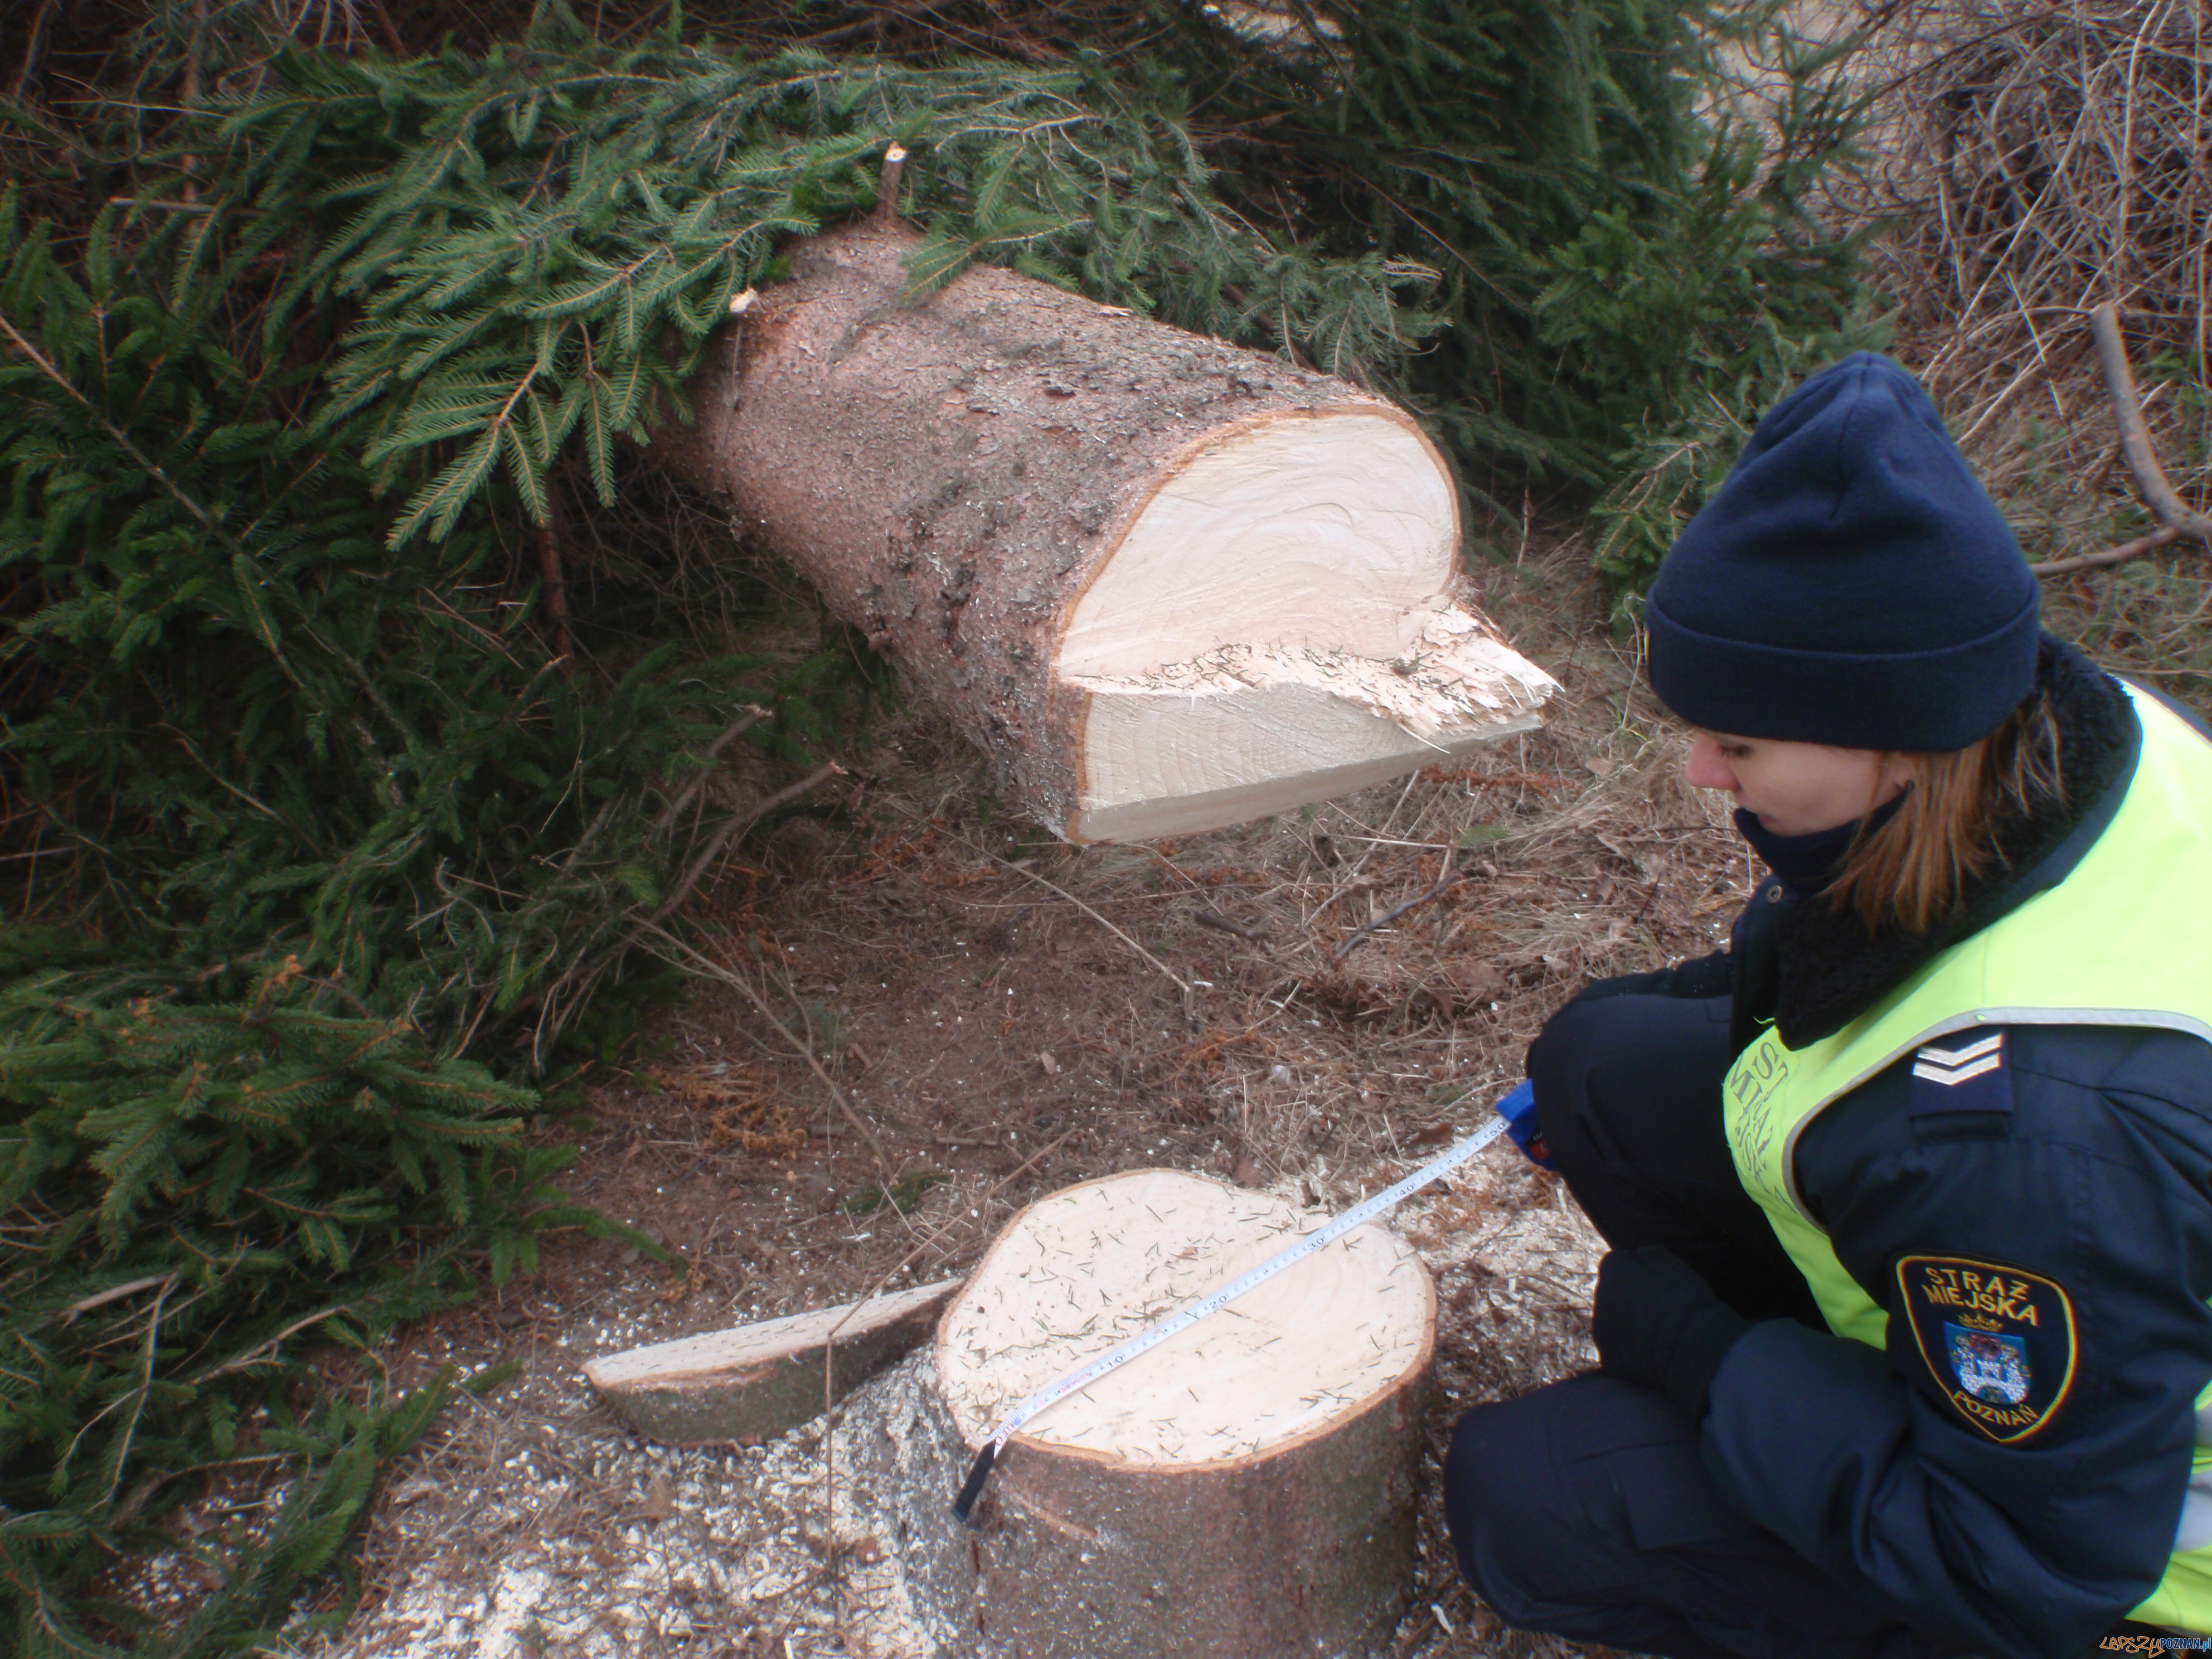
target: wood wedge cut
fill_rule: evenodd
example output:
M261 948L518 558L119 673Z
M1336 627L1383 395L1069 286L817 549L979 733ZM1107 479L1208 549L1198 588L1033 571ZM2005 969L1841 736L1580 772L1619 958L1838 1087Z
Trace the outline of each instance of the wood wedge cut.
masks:
M678 1445L762 1441L784 1433L824 1410L823 1358L836 1331L832 1378L837 1396L870 1378L925 1340L959 1281L948 1279L869 1300L635 1348L587 1363L584 1374L609 1408L652 1439Z

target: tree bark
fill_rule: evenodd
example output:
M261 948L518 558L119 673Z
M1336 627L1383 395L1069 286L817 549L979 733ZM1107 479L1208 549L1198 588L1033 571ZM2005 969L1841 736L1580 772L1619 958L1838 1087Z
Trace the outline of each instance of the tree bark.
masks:
M902 1538L927 1625L965 1632L956 1650L1025 1659L1139 1659L1366 1655L1382 1644L1402 1614L1415 1572L1414 1500L1424 1394L1433 1349L1435 1300L1425 1267L1397 1234L1362 1227L1034 1419L1000 1454L967 1549L948 1542L941 1506L914 1517ZM940 1322L927 1408L887 1431L948 1442L947 1455L902 1454L902 1468L934 1471L946 1504L960 1469L1013 1403L1176 1306L1254 1266L1325 1220L1269 1196L1182 1172L1139 1170L1069 1188L1029 1206L1003 1232Z
M653 443L675 473L722 499L744 532L786 557L992 760L1003 791L1068 840L1138 839L1218 827L1378 781L1533 724L1553 684L1458 600L1458 497L1445 461L1409 416L1348 383L1180 331L1002 270L977 267L919 302L904 298L912 230L878 220L795 244L790 280L768 290L717 340L690 389L696 420L659 428Z

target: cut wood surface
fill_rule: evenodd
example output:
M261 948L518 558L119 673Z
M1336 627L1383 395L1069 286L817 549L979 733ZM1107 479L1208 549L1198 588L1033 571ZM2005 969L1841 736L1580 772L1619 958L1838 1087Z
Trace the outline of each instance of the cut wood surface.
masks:
M990 1650L1050 1659L1103 1656L1357 1654L1367 1652L1395 1626L1414 1572L1414 1488L1423 1391L1433 1348L1435 1298L1425 1267L1396 1233L1364 1226L1034 1419L1002 1452L985 1499L973 1590L975 1622ZM1076 1186L1032 1204L1010 1224L943 1316L936 1345L936 1391L964 1453L979 1449L1004 1410L1055 1377L1290 1244L1328 1219L1267 1195L1180 1171L1137 1170Z
M726 501L742 529L787 558L986 753L1012 796L1070 841L1131 840L1214 828L1368 785L1534 725L1553 684L1460 600L1458 495L1444 460L1410 416L1346 382L1181 331L997 269L975 267L927 299L908 302L902 260L917 240L905 227L872 222L793 245L791 280L764 292L717 342L690 388L696 422L660 428L654 447L678 473Z
M824 1358L834 1339L834 1366L829 1373L837 1396L872 1376L925 1340L959 1281L950 1279L854 1304L635 1348L588 1363L584 1373L609 1409L653 1439L679 1444L757 1441L780 1435L824 1410Z
M1019 1438L1043 1448L1092 1449L1132 1465L1169 1467L1263 1453L1324 1425L1375 1392L1395 1388L1425 1358L1432 1318L1425 1267L1397 1234L1370 1224L1320 1251L1036 1419ZM1303 1212L1269 1194L1173 1170L1147 1170L1089 1182L1038 1201L1000 1238L940 1328L938 1350L945 1395L966 1437L979 1445L1006 1410L1090 1357L1263 1261L1328 1222L1324 1212Z

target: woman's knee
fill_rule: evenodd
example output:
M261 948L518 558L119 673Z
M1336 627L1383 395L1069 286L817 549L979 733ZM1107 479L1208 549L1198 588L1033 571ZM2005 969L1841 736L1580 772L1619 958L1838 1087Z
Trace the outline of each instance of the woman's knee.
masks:
M1549 1468L1548 1440L1538 1395L1472 1409L1459 1419L1443 1472L1447 1522L1462 1575L1484 1601L1510 1622L1528 1622L1547 1599L1542 1592L1543 1565L1562 1547L1546 1519L1558 1507L1558 1478Z
M1726 1001L1636 994L1577 999L1554 1013L1529 1049L1528 1067L1545 1139L1573 1185L1601 1176L1616 1181L1672 1182L1675 1178L1733 1179L1721 1127L1721 1085L1729 1061Z

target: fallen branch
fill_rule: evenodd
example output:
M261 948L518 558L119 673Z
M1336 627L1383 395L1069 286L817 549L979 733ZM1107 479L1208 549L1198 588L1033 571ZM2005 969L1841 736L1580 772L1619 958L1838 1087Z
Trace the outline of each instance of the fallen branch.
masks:
M846 775L845 769L832 760L799 781L761 799L732 817L716 833L669 896L648 920L647 926L662 921L676 909L720 857L731 841L769 812L803 797L830 777Z
M1194 914L1193 919L1200 926L1234 935L1256 945L1266 945L1268 937L1263 931L1241 924L1210 908L1201 908Z
M737 836L771 811L804 795L831 776L846 775L842 767L830 761L797 782L768 796L732 815L718 830L657 909L632 925L617 941L568 969L543 994L538 1030L534 1038L535 1050L541 1059L547 1030L560 999L573 988L579 999L587 994L601 974L673 913ZM726 730L708 751L709 759L722 745L754 722L745 717ZM689 798L688 787L655 827L665 828ZM473 1021L461 1041L464 1049L476 1028Z
M2139 494L2161 523L2161 529L2107 551L2035 563L2029 568L2039 577L2112 566L2183 539L2212 543L2212 518L2190 509L2166 477L2153 447L2114 307L2107 302L2094 308L2090 319L2100 363L2118 429L2122 455Z
M741 714L702 751L699 768L664 811L655 824L656 831L665 831L683 812L712 770L714 763L729 743L768 716L769 711L752 705L744 705Z
M1330 960L1340 964L1354 948L1372 933L1440 896L1443 892L1472 878L1474 872L1467 872L1455 878L1449 872L1449 856L1448 853L1437 883L1425 892L1401 903L1357 928L1331 951Z
M1027 868L993 854L987 854L995 862L1044 887L1084 912L1129 946L1131 950L1176 984L1187 995L1194 993L1194 988L1169 965L1089 905Z
M2106 551L2034 563L2030 566L2031 573L2039 576L2061 575L2080 570L2112 566L2182 539L2184 532L2169 526Z

